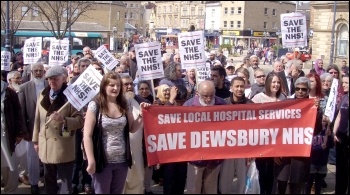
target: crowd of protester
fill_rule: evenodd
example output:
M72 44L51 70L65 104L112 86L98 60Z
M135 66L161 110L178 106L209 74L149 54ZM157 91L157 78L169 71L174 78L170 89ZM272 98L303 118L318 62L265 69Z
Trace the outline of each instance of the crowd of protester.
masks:
M150 187L152 180L163 187L164 194L183 194L186 190L188 194L210 194L235 192L243 194L246 184L246 173L251 161L255 160L259 173L260 194L285 194L287 190L294 194L310 194L313 186L316 194L321 193L321 188L327 185L323 179L327 176L327 163L336 164L335 194L345 194L349 186L349 125L348 121L349 89L349 72L345 59L340 67L332 64L324 67L324 60L318 59L309 73L302 72L302 61L296 59L290 60L284 56L269 62L274 68L268 74L259 67L261 56L253 55L246 56L240 64L236 65L224 58L221 50L208 52L207 64L210 69L210 76L205 80L197 84L194 68L182 72L180 52L163 53L164 78L154 79L153 86L150 81L140 81L134 46L129 48L127 44L122 56L116 56L120 63L110 72L94 57L94 53L87 46L83 50L83 55L72 55L70 65L49 67L41 62L28 65L23 64L23 53L16 54L9 74L2 73L1 92L2 185L5 193L14 193L18 187L18 180L27 185L31 185L31 194L41 193L38 186L40 177L44 177L45 192L51 194L59 193L64 194L85 192L87 194L153 194ZM314 100L317 112L310 157L295 157L243 158L203 160L168 163L149 167L147 163L143 127L142 108L148 106L207 106L274 102L309 98ZM68 101L63 92L66 87L75 82L90 64L103 75L98 95L80 111L69 105L58 111ZM334 120L330 121L324 114L333 79L338 80L338 90ZM100 129L103 142L101 146L97 145L92 138L96 126ZM15 144L26 143L26 155L15 156ZM232 183L233 177L237 177L237 189L233 189ZM102 155L101 159L95 159L96 150ZM62 181L58 189L57 178Z

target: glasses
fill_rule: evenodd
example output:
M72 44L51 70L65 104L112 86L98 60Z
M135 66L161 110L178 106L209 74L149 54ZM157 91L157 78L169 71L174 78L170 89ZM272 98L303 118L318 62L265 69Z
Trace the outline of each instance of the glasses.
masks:
M307 92L308 88L303 88L297 87L296 86L295 91L300 91L301 90L303 92Z
M80 65L81 68L85 68L89 66L90 65Z
M122 85L127 86L133 86L133 83L125 83Z
M265 78L267 76L263 75L258 75L260 76L256 76L256 78Z
M338 74L338 72L334 71L332 71L327 73L331 74Z

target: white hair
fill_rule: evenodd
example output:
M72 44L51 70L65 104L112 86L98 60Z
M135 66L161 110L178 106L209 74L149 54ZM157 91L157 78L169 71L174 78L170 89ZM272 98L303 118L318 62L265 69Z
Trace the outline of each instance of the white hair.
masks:
M7 81L9 84L10 80L10 79L14 78L14 77L16 73L20 74L20 72L18 71L12 71L8 73L7 76Z

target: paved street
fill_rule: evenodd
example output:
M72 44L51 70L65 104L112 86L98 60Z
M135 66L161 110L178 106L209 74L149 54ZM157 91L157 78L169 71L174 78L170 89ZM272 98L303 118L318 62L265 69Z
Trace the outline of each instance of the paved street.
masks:
M328 172L326 177L325 180L328 185L327 188L323 188L322 190L322 194L334 194L335 192L335 166L333 165L328 165ZM19 187L18 194L30 194L30 186L24 185L25 184L20 184ZM151 188L154 194L163 194L163 187L158 185L152 185L152 187ZM235 179L232 184L233 192L231 193L235 194L236 192L234 191L236 183L236 179ZM39 186L42 194L44 191L43 183L40 182ZM1 188L1 194L3 194L3 188Z

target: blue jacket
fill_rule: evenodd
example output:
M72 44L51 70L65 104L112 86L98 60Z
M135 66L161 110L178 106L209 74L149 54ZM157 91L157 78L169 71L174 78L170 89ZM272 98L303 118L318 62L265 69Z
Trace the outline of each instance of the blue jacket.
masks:
M221 159L217 159L213 160L204 160L192 161L188 163L195 165L201 167L214 168L222 163L224 161ZM199 101L199 97L198 95L186 101L183 105L184 106L201 106L201 105ZM226 104L225 100L219 97L215 96L215 105L226 105Z

